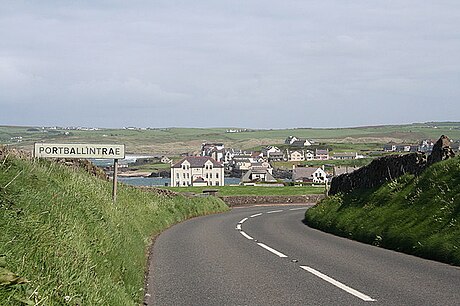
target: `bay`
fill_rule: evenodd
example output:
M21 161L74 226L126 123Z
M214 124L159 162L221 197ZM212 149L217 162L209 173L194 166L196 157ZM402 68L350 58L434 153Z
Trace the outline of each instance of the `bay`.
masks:
M128 185L137 186L163 186L170 185L170 178L164 178L154 177L150 178L144 177L120 177L119 176L118 181L124 183ZM225 185L235 185L240 183L240 178L226 177L225 178Z

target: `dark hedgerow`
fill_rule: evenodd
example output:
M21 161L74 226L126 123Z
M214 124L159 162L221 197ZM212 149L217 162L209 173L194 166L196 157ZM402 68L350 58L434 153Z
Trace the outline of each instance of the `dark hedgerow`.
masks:
M407 253L456 265L460 265L460 157L434 164L417 177L406 175L394 180L375 190L358 191L345 195L341 194L329 197L307 211L305 217L305 222L311 226L332 233L367 243Z

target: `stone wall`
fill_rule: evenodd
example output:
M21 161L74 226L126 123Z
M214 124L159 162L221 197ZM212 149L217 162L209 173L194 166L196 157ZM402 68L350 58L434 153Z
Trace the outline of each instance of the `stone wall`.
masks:
M379 187L385 183L406 174L411 174L418 175L428 166L436 162L456 156L450 147L450 141L444 134L436 143L430 156L427 157L424 153L416 153L393 155L380 158L373 161L367 166L361 168L351 173L338 176L332 180L329 194L332 195L339 193L347 193L357 189L363 189Z
M316 195L308 195L286 196L223 196L219 197L230 207L237 206L247 206L259 204L315 204L325 196L317 193Z

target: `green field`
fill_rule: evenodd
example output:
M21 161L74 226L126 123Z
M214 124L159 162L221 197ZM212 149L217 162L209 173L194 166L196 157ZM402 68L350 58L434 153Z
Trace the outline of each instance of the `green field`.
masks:
M215 186L209 187L167 187L168 190L179 192L189 192L199 194L203 193L203 190L218 190L218 196L223 196L256 195L260 196L265 195L269 196L276 195L296 195L319 194L324 193L324 187L320 186L319 187L307 186L292 186L276 187L254 186Z
M374 150L390 140L409 143L416 142L426 138L437 139L443 134L447 135L451 138L456 140L460 139L460 123L446 123L423 123L404 125L325 129L311 128L260 130L254 130L236 133L227 133L227 128L172 128L143 130L103 129L95 131L91 131L19 127L0 126L0 143L11 145L20 148L31 150L34 142L47 141L51 142L120 143L126 144L128 153L165 154L172 156L182 153L200 150L201 142L223 142L226 146L241 149L246 149L270 145L283 144L285 138L291 135L315 140L321 144L331 146L334 151L341 152L367 150ZM22 137L22 141L18 142L12 137Z
M214 197L198 197L168 196L150 192L143 192L136 188L119 184L117 204L111 202L111 183L92 176L82 170L43 160L30 161L17 158L8 153L6 159L2 158L2 148L0 148L0 305L138 305L142 304L148 247L154 235L176 223L190 217L228 210L227 206L219 199Z

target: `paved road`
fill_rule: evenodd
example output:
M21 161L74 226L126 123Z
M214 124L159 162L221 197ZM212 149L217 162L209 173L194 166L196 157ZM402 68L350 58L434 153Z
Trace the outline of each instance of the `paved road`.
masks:
M306 207L298 206L247 207L237 208L228 213L197 218L172 227L157 238L153 248L146 302L150 305L460 305L460 269L455 267L359 243L320 232L305 226L302 222Z

